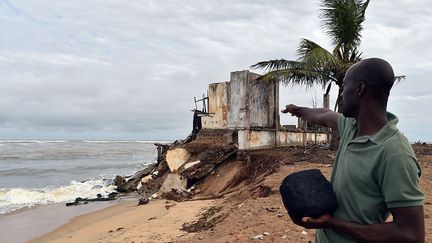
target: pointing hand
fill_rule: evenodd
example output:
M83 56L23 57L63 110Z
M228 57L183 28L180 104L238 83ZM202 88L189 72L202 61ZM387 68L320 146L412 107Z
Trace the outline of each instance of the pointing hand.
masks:
M290 104L286 106L284 110L280 111L283 113L291 113L292 116L301 117L300 110L298 106L291 104Z

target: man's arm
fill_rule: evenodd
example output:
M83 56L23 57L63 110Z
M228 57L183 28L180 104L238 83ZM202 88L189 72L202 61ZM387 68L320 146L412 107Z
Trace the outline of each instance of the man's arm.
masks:
M424 217L423 206L413 206L411 207L403 207L390 209L393 216L393 222L378 224L364 225L339 219L333 218L329 215L324 215L316 219L306 217L300 222L295 222L298 224L306 228L330 228L336 231L350 235L354 238L363 242L377 242L382 243L389 242L393 243L402 242L412 243L424 242L425 237L424 226Z
M323 108L315 108L301 107L291 104L286 106L286 108L281 112L286 113L290 113L294 116L300 117L303 118L312 123L315 124L332 128L332 129L337 131L338 129L338 113L334 112L329 109Z

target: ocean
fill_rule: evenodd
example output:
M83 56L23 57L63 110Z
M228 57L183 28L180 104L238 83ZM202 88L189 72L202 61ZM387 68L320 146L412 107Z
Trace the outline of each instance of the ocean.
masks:
M157 158L157 153L154 142L169 143L160 141L106 141L84 140L0 140L0 216L19 209L34 207L39 205L72 201L77 197L95 197L99 193L105 196L114 191L113 179L116 175L129 176L155 162Z

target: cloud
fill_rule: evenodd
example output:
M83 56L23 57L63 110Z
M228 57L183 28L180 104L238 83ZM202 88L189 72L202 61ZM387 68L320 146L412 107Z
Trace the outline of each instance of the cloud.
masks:
M202 1L194 0L181 3L177 1L150 1L127 2L115 0L67 1L46 0L42 1L21 0L13 1L0 0L0 74L0 138L22 138L35 137L173 139L185 137L190 130L194 95L199 97L206 92L208 83L228 81L230 71L243 70L258 61L279 58L295 59L299 39L304 37L315 41L328 49L330 42L321 29L318 17L319 1L245 1ZM421 104L429 100L431 88L427 78L432 67L431 52L427 47L431 37L427 30L431 27L431 8L427 1L417 1L413 4L405 1L373 1L368 8L361 49L366 57L377 56L387 59L394 65L397 74L407 74L407 80L392 92L394 105L389 104L393 111L401 116L401 127L411 140L430 138L431 134L423 134L414 129L416 125L425 126L427 121L414 121L411 117L424 111ZM321 88L307 93L299 93L303 90L282 89L281 102L297 103L308 105L315 91L321 99Z

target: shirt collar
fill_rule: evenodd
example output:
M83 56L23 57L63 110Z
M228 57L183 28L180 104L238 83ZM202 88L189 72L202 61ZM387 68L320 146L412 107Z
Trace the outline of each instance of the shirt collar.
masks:
M371 136L370 140L376 144L380 144L384 143L384 142L398 131L396 124L397 124L399 120L398 117L393 114L389 112L387 112L387 117L389 121L385 126L381 128L379 132L372 136Z
M393 114L389 112L387 112L387 117L389 121L381 128L379 132L374 135L369 136L369 135L354 138L352 142L357 143L365 143L369 141L370 141L376 144L381 144L385 142L388 138L395 134L398 130L396 126L396 123L397 125L399 119ZM354 131L358 129L356 120L353 121L354 129Z

